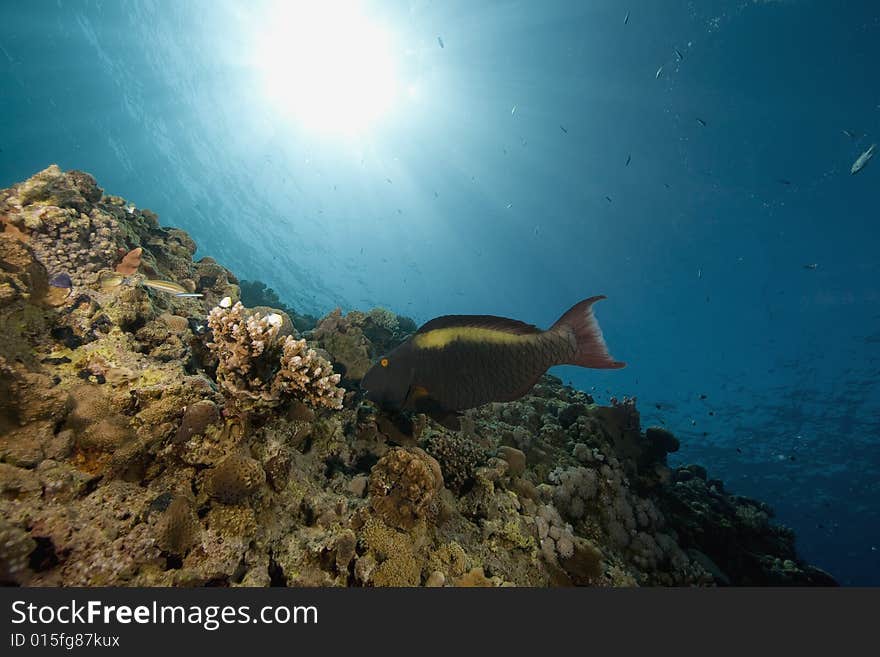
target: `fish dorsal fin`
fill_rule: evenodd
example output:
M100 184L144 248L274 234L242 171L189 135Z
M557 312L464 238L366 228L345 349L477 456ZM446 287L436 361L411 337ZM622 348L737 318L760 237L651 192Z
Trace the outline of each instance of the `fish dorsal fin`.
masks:
M434 330L456 328L474 328L499 331L511 334L520 335L536 334L542 332L537 327L520 321L491 315L447 315L432 319L419 328L416 334L423 334Z

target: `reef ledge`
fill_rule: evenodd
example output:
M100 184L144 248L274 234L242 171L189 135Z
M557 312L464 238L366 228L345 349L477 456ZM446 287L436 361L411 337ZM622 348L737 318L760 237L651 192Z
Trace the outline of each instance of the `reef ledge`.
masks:
M593 586L836 585L833 577L798 558L792 531L774 524L768 505L729 493L700 466L669 467L666 454L679 449L675 436L661 428L642 429L634 400L604 406L549 375L518 402L485 405L464 415L461 431L451 431L422 416L390 419L361 398L357 385L372 360L415 330L412 321L383 309L330 313L313 327L282 309L243 307L238 278L211 258L192 259L197 246L183 230L161 226L155 214L102 191L91 175L52 166L0 194L0 584L27 586Z

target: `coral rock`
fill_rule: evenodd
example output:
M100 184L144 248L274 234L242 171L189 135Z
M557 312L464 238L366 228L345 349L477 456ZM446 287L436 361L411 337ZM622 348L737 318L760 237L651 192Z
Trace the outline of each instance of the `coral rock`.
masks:
M218 421L220 416L217 406L211 400L201 400L188 406L185 412L180 426L175 436L174 443L180 443L185 442L194 436L201 435L205 432L208 427Z
M286 398L295 398L313 405L337 409L341 407L344 390L336 387L340 377L333 373L329 362L307 347L305 340L296 340L290 335L279 341L283 321L279 315L246 314L240 301L230 308L216 307L209 313L208 322L213 334L213 340L207 344L218 360L217 379L226 392L247 410L276 407Z
M474 479L478 467L486 461L486 452L469 438L461 434L433 433L425 439L425 450L439 461L446 485L454 492L462 492Z
M157 528L157 545L164 551L170 554L182 557L194 544L201 530L201 526L189 500L182 496L175 496L164 512Z
M372 469L369 484L370 499L372 508L388 525L405 529L413 527L418 520L428 516L435 496L443 484L443 480L440 467L436 460L418 448L394 448L381 458Z
M266 475L260 463L249 457L234 453L225 459L209 472L206 481L206 488L209 495L216 500L228 504L236 504L244 500L256 492L266 482Z

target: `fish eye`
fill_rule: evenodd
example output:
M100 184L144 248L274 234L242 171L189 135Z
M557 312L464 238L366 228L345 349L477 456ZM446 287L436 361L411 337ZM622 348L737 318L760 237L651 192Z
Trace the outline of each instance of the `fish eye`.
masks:
M382 358L380 361L380 365L383 367L387 367L389 363L389 360L386 358Z

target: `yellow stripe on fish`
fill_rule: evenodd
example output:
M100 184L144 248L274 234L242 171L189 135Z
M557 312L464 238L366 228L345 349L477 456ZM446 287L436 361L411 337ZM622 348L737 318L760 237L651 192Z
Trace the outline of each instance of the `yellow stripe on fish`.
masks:
M519 334L479 327L451 327L431 330L414 336L412 340L415 347L422 349L442 349L454 341L458 340L477 343L513 344L523 344L534 340L540 333Z
M172 294L180 294L189 292L186 289L179 285L170 281L146 279L142 281L142 285L153 289Z

